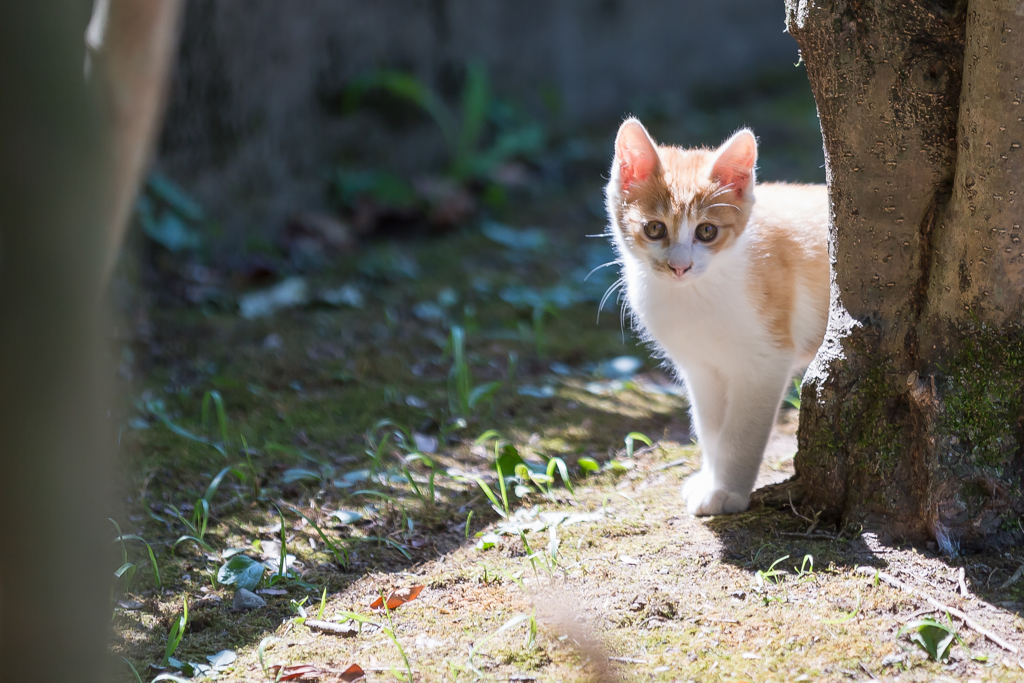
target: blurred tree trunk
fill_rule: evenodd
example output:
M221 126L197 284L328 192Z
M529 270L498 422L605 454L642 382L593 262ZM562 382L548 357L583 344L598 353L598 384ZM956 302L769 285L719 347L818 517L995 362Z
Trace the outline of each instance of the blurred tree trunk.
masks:
M110 591L119 559L111 542L114 532L108 521L110 476L109 423L101 349L101 293L145 159L172 46L177 0L113 0L105 40L96 44L95 78L85 79L85 31L92 0L7 3L0 26L0 235L0 526L4 530L0 557L0 681L43 681L50 683L109 680Z
M809 506L909 539L936 538L946 551L1004 545L1022 539L1024 452L1024 336L1019 325L1024 307L1024 149L1024 4L973 0L787 0L788 28L799 44L818 106L824 141L831 207L830 250L834 272L828 333L804 383L796 470Z
M102 439L107 421L101 398L97 314L105 238L105 213L111 166L98 99L83 77L84 49L83 33L89 14L89 2L67 0L56 2L20 2L7 5L0 26L0 125L0 483L0 523L4 531L0 562L0 681L107 681L111 570L111 530L106 520L110 470Z

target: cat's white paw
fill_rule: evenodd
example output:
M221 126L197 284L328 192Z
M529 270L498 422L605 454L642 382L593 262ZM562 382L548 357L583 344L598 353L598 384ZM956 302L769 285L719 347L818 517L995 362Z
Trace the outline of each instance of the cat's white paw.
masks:
M715 486L711 476L704 471L700 471L692 476L684 483L682 494L687 504L688 511L695 516L703 516L738 513L747 510L750 499L749 494L744 495L729 491Z

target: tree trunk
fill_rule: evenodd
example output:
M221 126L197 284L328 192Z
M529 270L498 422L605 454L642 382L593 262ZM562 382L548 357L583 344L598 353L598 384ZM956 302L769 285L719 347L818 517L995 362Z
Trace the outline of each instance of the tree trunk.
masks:
M936 539L947 553L1005 545L1024 538L1020 517L1024 509L1024 334L1018 324L1024 305L1024 245L1020 243L1024 188L1024 4L973 0L787 0L789 30L799 43L821 118L831 205L830 252L834 275L827 338L805 378L796 469L809 505L853 523L879 528L909 540Z
M7 3L0 26L0 180L0 518L4 543L0 555L0 682L20 681L101 683L109 680L110 593L119 559L109 523L112 460L108 438L111 426L105 389L110 373L103 360L101 292L115 254L160 109L159 97L173 43L176 0L113 0L107 38L94 57L89 81L83 75L86 52L83 37L91 3L87 0Z

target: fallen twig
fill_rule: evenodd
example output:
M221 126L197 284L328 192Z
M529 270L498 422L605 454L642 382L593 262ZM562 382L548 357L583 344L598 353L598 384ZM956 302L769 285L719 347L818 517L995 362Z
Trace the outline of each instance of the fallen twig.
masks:
M658 472L675 467L685 465L690 462L690 458L682 458L657 466L652 469L653 472Z
M322 633L344 637L356 637L359 633L359 626L351 622L343 624L310 619L306 619L304 625L311 630Z
M661 448L660 442L651 445L643 447L634 451L632 457L637 458L642 455L644 455L653 451ZM625 451L623 448L622 451L623 455L619 457L625 457Z
M798 512L792 500L792 495L790 492L788 500L790 508L791 508L794 514L810 524L810 526L806 532L808 534L813 533L818 524L821 512L814 513L814 519L809 518Z
M970 598L970 593L965 581L965 567L960 567L957 575L957 579L960 593L961 597L966 598Z
M1024 573L1024 564L1022 564L1004 583L1000 585L1000 590L1005 589L1009 587L1018 581Z
M647 664L646 660L639 659L627 657L620 657L610 656L607 660L623 663L643 664Z
M964 624L997 645L1014 654L1019 654L1018 648L982 626L969 617L963 612L940 602L921 590L905 584L894 577L873 567L862 566L855 569L858 573L870 576L876 576L880 580L907 593L924 600L938 610L946 612L962 620Z
M877 681L877 676L862 662L858 662L861 669L866 673L867 673L870 678Z

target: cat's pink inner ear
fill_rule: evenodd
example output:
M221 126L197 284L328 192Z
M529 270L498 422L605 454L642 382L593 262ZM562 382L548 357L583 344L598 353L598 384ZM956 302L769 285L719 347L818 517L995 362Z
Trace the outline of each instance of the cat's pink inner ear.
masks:
M616 140L616 156L619 167L619 174L621 186L623 190L636 183L644 181L657 171L659 159L652 140L640 122L635 119L629 119L620 127Z
M748 190L754 176L754 169L757 158L757 146L756 139L751 131L747 129L743 129L735 134L719 148L711 173L712 178L724 186L729 185L735 193L742 197Z

